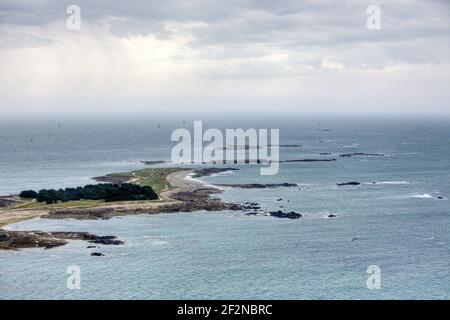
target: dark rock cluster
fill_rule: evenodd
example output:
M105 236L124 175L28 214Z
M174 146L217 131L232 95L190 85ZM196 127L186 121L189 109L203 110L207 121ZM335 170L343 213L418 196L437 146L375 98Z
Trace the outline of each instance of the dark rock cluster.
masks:
M67 240L81 240L93 243L107 245L122 245L125 243L113 236L99 236L85 232L53 232L31 231L9 231L0 229L0 249L11 250L16 250L24 248L42 248L49 249L67 244Z
M262 184L258 183L242 184L221 184L218 186L232 187L236 188L249 189L258 189L269 188L288 187L296 187L299 185L298 184L283 182L285 183L273 184Z
M361 185L361 183L352 181L353 182L337 183L337 186L357 186Z
M280 210L276 211L273 211L269 212L270 216L280 218L294 219L298 219L302 217L302 214L292 211L288 212L284 212Z
M385 154L373 153L364 153L359 152L355 153L351 153L343 154L339 155L339 157L347 157L347 158L355 156L365 156L380 157L385 156Z

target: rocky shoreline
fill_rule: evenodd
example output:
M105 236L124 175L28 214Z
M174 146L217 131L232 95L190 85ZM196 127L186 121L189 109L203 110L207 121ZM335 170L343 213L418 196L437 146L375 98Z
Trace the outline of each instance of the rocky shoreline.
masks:
M31 231L9 231L0 229L0 249L7 250L16 250L28 248L40 248L49 249L62 246L68 243L68 240L79 240L86 241L90 243L106 245L124 245L123 241L119 240L114 236L99 236L85 232L53 232Z
M75 208L71 209L62 209L52 210L47 214L43 215L42 218L51 219L69 219L67 218L82 220L94 220L99 219L104 220L109 219L115 216L118 216L117 211L113 208Z

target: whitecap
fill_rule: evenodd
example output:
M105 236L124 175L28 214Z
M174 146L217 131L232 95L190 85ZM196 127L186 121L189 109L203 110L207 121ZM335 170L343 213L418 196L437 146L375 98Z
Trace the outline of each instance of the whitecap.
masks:
M410 196L413 198L419 198L426 199L435 198L432 195L428 194L424 193L426 194L418 194Z
M429 199L442 200L446 200L448 199L440 195L436 191L435 195L427 193L414 194L398 196L397 196L393 198L402 199L409 199L413 198L420 199Z
M406 185L411 183L408 181L382 181L378 182L367 182L363 184L368 184L385 185Z
M227 170L229 171L225 171L214 173L208 176L211 177L229 176L233 175L233 174L232 170Z
M343 145L339 146L342 148L352 148L357 147L360 145L357 143L353 144Z
M421 240L426 241L430 241L435 239L435 237L433 236L429 237L423 238L418 238Z
M205 187L216 188L214 189L222 190L222 191L226 190L223 186L219 186L214 184L215 183L209 183L203 180L201 179L203 178L197 178L195 177L196 173L192 172L194 173L190 173L185 176L184 179L200 183L201 184ZM232 175L231 170L227 171L217 173L207 176L210 177L225 175Z
M152 244L159 245L163 245L169 243L166 241L155 241L151 243L154 243Z

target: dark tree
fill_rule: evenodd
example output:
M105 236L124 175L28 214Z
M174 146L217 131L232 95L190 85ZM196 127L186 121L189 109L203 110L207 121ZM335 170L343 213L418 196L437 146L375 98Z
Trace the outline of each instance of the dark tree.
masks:
M25 198L31 199L36 198L38 194L36 194L38 193L32 190L24 190L26 191L22 191L19 195L20 197Z
M159 198L151 187L147 186L141 186L133 184L123 183L125 184L105 184L87 185L83 187L61 189L57 190L51 189L45 189L41 190L37 193L31 190L23 191L20 196L31 198L36 198L38 202L44 202L48 204L56 203L60 201L64 202L83 199L113 201L117 201L150 200L154 200Z

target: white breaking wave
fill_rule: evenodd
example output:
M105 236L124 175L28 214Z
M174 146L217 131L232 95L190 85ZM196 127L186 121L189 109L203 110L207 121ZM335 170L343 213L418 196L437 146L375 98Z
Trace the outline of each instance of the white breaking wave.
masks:
M227 170L229 171L224 171L216 173L214 173L208 176L210 177L225 176L229 176L233 175L233 171L231 170Z
M385 185L406 185L411 183L408 181L382 181L378 182L367 182L363 184L368 184Z
M400 199L409 199L413 198L420 199L428 199L443 200L447 200L447 198L443 196L438 193L435 193L435 195L427 193L421 193L417 194L414 194L398 196L397 196L393 198Z
M432 195L428 194L424 193L426 194L418 194L410 196L413 198L421 198L425 199L434 198Z
M342 145L339 147L344 148L352 148L357 147L361 144L356 143L354 144Z
M219 186L209 183L206 182L200 178L195 178L195 173L189 173L183 178L186 180L194 181L200 183L205 187L216 188L214 189L223 190L221 191L226 190L221 186Z
M418 238L421 240L426 241L430 241L435 239L435 237L433 236L425 238Z
M157 245L161 245L168 244L168 242L166 241L154 241L153 244Z

